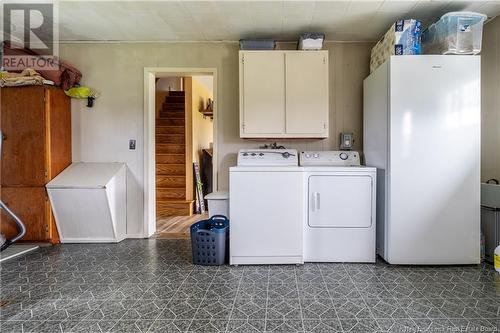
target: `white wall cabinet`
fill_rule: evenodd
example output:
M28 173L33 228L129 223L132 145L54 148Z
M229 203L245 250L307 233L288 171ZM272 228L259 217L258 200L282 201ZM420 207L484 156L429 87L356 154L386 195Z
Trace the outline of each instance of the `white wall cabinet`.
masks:
M243 120L242 128L244 133L250 133L258 135L281 134L285 132L285 86L284 82L285 74L285 64L282 52L251 52L242 55L242 65L240 71L240 77L244 78L241 88L240 96L244 96L241 108L245 111L242 118Z
M329 93L328 88L328 51L240 51L240 138L328 138Z

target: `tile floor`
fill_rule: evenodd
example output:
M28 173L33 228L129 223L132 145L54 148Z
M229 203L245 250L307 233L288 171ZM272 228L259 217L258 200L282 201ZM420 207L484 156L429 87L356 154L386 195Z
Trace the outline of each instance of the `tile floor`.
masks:
M490 265L457 267L411 267L389 266L381 261L375 265L361 264L308 264L301 266L204 267L191 265L189 242L185 240L128 240L116 245L63 245L42 249L36 253L1 265L0 332L281 332L494 332L500 330L500 279Z

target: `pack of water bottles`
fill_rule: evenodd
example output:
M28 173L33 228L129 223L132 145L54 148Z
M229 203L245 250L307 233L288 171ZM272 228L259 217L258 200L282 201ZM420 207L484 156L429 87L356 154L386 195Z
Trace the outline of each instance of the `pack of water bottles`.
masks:
M371 50L370 72L372 72L393 55L417 55L421 54L421 43L422 25L421 21L415 19L397 20Z

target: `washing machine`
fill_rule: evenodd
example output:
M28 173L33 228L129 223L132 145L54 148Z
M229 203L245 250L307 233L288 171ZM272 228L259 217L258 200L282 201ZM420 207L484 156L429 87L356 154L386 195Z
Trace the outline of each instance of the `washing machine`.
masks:
M300 153L300 164L303 168L304 178L306 216L303 235L304 262L362 262L373 263L376 259L376 168L361 166L359 153L354 151L305 151Z
M241 149L238 154L238 165L230 168L230 201L230 265L279 264L303 264L303 222L305 217L304 194L303 169L298 166L298 151L291 149Z

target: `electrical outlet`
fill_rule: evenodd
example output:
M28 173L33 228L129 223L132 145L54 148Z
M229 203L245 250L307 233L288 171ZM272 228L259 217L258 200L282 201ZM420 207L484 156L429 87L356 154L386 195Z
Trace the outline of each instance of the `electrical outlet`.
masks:
M136 148L136 140L134 139L130 139L129 142L129 150L135 150Z

